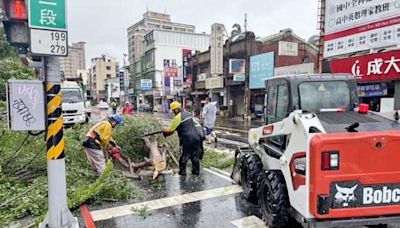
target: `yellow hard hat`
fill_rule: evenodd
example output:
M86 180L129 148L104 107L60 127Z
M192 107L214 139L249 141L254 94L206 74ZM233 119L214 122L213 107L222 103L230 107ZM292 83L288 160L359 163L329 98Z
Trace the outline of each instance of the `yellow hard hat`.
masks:
M175 101L171 103L170 106L170 110L172 111L176 109L180 109L181 108L181 104L179 102Z

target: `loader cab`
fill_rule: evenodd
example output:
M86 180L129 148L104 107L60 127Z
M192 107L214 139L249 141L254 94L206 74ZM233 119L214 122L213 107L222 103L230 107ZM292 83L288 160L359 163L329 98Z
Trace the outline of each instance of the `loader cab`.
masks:
M318 75L281 76L270 79L265 82L266 87L265 108L265 122L267 125L281 121L291 113L296 110L301 110L305 113L318 113L322 111L341 109L348 111L353 109L358 103L356 84L354 77L350 75L339 74L335 75L327 74L320 74ZM271 143L282 150L286 150L286 140L287 136L282 135L268 138L269 143Z
M265 114L265 120L266 124L271 124L280 121L289 116L289 114L295 110L302 110L303 112L318 113L325 110L342 108L346 111L353 109L358 104L357 89L356 83L354 78L352 75L340 74L335 75L327 74L322 74L318 75L281 76L279 76L265 81L266 91L265 105L266 109Z

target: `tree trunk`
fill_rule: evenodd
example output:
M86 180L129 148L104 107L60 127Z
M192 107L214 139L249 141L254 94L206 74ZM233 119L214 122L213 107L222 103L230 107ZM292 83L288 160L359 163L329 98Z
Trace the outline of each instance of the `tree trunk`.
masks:
M150 152L150 159L145 159L145 161L136 164L132 163L132 168L136 170L145 167L150 166L154 166L156 162L160 162L161 161L166 162L166 154L164 150L159 151L161 150L158 148L158 144L157 141L149 141L151 140L147 137L144 138L144 139L146 147L149 148Z

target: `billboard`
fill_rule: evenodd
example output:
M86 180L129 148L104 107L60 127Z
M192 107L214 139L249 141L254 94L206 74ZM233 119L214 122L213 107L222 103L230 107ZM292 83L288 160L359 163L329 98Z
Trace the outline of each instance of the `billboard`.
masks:
M329 71L332 73L349 73L354 75L357 81L371 81L394 80L400 80L400 50L388 52L372 54L342 59L333 60L329 61Z
M216 23L212 25L211 32L210 47L211 45L210 52L210 61L211 69L210 71L211 75L219 74L223 74L223 56L224 34L224 26L225 25Z
M266 53L250 57L250 89L257 89L264 88L265 86L265 80L269 78L272 78L274 74L274 52L270 52Z
M183 49L182 51L183 57L183 83L184 87L191 87L193 82L193 60L192 56L193 56L192 50L187 49Z
M395 45L400 41L400 1L396 0L370 0L366 1L362 0L358 1L348 0L331 0L326 2L325 23L325 31L324 58L366 50L373 48L378 48Z
M230 59L229 62L229 73L232 74L245 74L245 70L246 60L244 59Z
M298 56L298 43L293 42L279 41L278 55L283 56Z
M152 80L150 79L142 79L140 80L141 82L141 90L144 91L151 91L153 87L152 84Z
M178 67L175 59L164 59L164 76L167 77L178 77Z
M280 67L275 68L274 73L275 76L288 75L310 74L314 73L314 63L308 63L306 64L300 64L288 66Z

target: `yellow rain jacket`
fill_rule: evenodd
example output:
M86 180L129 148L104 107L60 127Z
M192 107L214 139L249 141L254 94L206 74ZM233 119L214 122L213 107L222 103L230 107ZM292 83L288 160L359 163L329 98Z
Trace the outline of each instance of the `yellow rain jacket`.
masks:
M108 121L102 121L91 128L85 137L89 140L94 140L95 143L103 149L107 149L107 148L110 143L114 145L115 147L116 143L112 137L112 126L110 122ZM98 148L92 148L95 149L100 149Z

